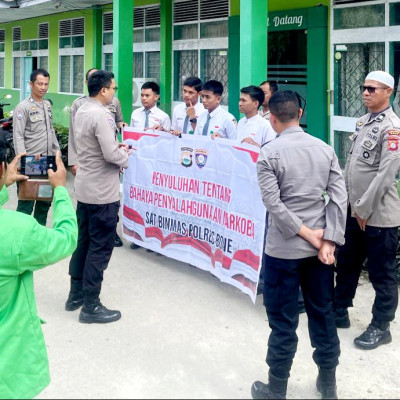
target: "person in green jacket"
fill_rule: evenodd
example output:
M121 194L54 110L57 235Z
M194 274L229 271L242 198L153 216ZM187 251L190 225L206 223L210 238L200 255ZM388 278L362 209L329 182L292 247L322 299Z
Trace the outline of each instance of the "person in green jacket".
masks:
M26 180L25 176L19 175L17 165L22 153L8 165L6 164L4 144L0 136L0 331L0 399L15 399L32 398L39 394L50 383L49 368L46 347L40 321L36 307L33 279L33 272L56 262L72 254L77 245L77 222L71 200L65 187L66 179L66 172L58 151L56 158L57 172L49 171L49 181L54 189L53 214L53 229L47 228L39 224L32 216L18 212L1 208L8 200L8 193L6 187L17 181Z

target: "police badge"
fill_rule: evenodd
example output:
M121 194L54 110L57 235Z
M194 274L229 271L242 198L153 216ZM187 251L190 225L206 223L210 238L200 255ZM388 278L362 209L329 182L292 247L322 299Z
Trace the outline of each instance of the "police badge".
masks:
M181 165L182 165L187 168L187 167L191 167L193 163L192 159L192 155L193 149L185 147L181 148L182 153L181 154Z
M207 161L208 153L208 151L203 149L196 149L195 152L195 157L196 163L199 168L203 168L205 165Z

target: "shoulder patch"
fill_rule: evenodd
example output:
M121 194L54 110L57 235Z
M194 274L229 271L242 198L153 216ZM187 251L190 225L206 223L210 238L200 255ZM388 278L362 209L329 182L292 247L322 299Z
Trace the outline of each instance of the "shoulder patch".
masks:
M18 111L17 114L17 119L20 120L23 118L23 112L22 111Z
M400 134L400 130L392 129L387 131L388 135L388 142L387 147L388 151L395 152L397 152L399 149Z
M112 129L116 129L116 127L114 119L111 117L107 117L108 119L109 124Z

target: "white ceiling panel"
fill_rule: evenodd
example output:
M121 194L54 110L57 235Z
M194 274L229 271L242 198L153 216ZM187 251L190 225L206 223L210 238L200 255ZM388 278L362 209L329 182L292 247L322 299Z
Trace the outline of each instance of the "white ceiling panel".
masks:
M77 10L89 9L94 6L99 5L103 5L112 3L112 0L0 0L0 23L3 23L20 20L46 15L55 14L68 11Z

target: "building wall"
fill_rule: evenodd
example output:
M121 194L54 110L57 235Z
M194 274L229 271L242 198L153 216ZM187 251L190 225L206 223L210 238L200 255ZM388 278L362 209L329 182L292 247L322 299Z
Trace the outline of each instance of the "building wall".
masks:
M48 69L51 76L49 91L47 97L53 101L54 117L55 121L67 125L69 121L69 108L75 98L83 94L84 89L77 93L60 93L60 58L64 51L59 48L59 24L61 20L83 17L85 28L85 39L84 48L79 50L75 49L68 50L72 56L82 53L84 57L84 66L83 73L93 66L105 67L105 62L111 58L105 55L110 51L110 47L102 46L101 60L98 59L99 49L95 47L96 40L99 36L95 33L96 16L94 10L67 12L4 24L0 24L0 30L5 28L6 34L5 51L0 56L4 58L4 88L0 87L0 98L3 94L11 93L13 97L9 100L13 108L20 100L20 90L13 89L13 55L26 55L22 52L14 53L12 37L14 27L21 27L21 41L38 39L38 24L49 22L48 49L40 52L33 51L33 56L40 54L47 54L48 60ZM186 51L198 51L198 75L206 74L204 57L214 57L214 61L223 74L227 74L227 69L233 69L237 67L228 57L228 41L230 35L235 34L231 27L236 23L233 17L240 15L240 0L230 0L228 21L230 25L227 36L209 39L207 45L201 39L196 42L184 41L174 41L173 48L173 70L174 74L173 85L173 100L178 101L180 90L176 68L177 58ZM277 0L268 0L269 11L311 7L321 4L329 5L329 0L301 0L294 2L290 0L283 1ZM153 42L134 45L134 51L143 48L149 48L156 52L160 42ZM160 4L160 1L148 0L134 0L135 7L141 7ZM109 5L103 8L101 13L111 12L113 8ZM229 68L223 69L223 65L229 62L223 60L230 60ZM83 83L84 79L81 71L79 77ZM228 105L228 95L225 99L225 105ZM228 75L225 79L228 84ZM75 75L71 79L77 79Z

